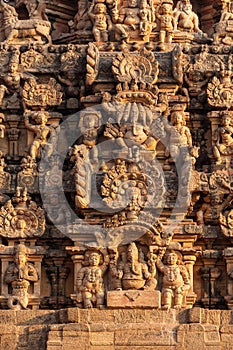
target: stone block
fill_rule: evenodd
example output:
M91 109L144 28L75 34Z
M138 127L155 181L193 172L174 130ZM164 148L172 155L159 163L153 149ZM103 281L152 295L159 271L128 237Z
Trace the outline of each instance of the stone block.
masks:
M152 291L132 290L126 290L122 291L109 291L107 294L107 307L112 308L118 308L116 307L125 308L159 308L161 304L161 293L158 291Z
M139 330L141 329L131 329L122 331L122 330L115 332L115 345L120 346L131 346L133 350L138 346L144 347L149 346L154 346L156 349L158 345L162 346L168 346L176 344L176 330L168 330L164 327L159 327L155 329Z
M150 318L150 312L153 312L154 310L132 309L119 309L113 311L114 313L115 323L123 324L134 323L144 323L144 322L148 323ZM157 311L159 312L159 310L156 310Z
M103 319L104 321L104 323L115 323L115 319L114 312L113 310L100 309L96 309L95 308L88 310L88 323L93 324L91 323L97 324L95 323L99 323L103 324ZM81 312L86 310L80 310L80 319L83 323L84 322L82 316L83 312Z
M231 323L231 311L227 310L221 310L220 313L220 325L226 325L230 323Z
M176 310L172 309L166 310L157 309L153 310L146 310L146 319L147 323L154 323L169 324L174 324L174 325L178 323L176 319L177 315Z
M91 345L100 346L110 346L114 345L114 332L100 332L102 333L95 332L91 332L90 335L90 343Z
M208 312L207 323L216 325L220 325L220 319L221 311L219 310L208 310Z
M201 323L202 315L202 309L198 307L194 307L194 308L188 310L189 316L189 323Z
M215 345L220 342L220 337L219 328L218 326L210 325L205 325L204 328L205 333L204 334L204 338L206 345Z

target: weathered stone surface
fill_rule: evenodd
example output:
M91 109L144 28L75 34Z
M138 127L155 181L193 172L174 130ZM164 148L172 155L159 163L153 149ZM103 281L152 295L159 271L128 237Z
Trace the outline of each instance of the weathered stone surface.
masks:
M128 290L126 291L109 291L107 294L107 306L110 308L117 308L121 307L126 308L159 308L161 304L160 301L160 292L158 291L148 291L132 290Z

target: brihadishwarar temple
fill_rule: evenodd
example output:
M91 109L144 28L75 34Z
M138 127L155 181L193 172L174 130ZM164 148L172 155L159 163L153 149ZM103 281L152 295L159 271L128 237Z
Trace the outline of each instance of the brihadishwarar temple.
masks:
M0 350L233 350L233 0L0 0L0 298Z

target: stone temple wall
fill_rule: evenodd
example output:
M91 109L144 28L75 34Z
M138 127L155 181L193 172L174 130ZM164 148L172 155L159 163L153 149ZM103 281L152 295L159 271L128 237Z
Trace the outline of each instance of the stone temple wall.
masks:
M40 349L55 350L69 350L75 348L93 350L131 350L173 349L198 350L205 349L213 350L232 349L232 311L226 310L209 310L197 308L180 311L171 310L167 311L161 310L150 310L146 309L126 310L83 310L75 308L70 308L57 311L53 310L47 311L43 310L13 311L1 310L1 329L0 333L1 349L18 350Z
M0 297L1 349L30 349L67 350L73 348L106 350L111 349L230 349L233 300L233 166L233 6L232 0L53 0L0 0L0 277Z

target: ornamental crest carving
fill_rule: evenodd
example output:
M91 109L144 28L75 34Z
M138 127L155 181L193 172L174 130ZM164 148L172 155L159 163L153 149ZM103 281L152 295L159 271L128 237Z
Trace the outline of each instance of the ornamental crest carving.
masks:
M150 164L146 162L142 162L137 165L118 159L116 164L110 168L104 176L101 188L101 193L104 198L106 205L114 209L121 209L125 208L125 213L121 214L125 215L127 220L137 220L139 214L146 206L151 205L158 208L162 205L161 200L165 191L164 180L159 170L153 162ZM145 172L143 174L142 168ZM148 174L152 174L149 177Z
M46 84L38 84L36 80L37 79L31 78L25 82L24 87L22 94L22 95L24 102L27 106L34 107L46 108L48 107L60 105L62 101L62 98L61 85L57 83L55 79L54 78L50 78L49 82Z
M233 209L230 209L222 213L220 213L219 221L221 229L222 232L224 236L228 237L232 237L233 235Z
M9 200L1 207L0 212L0 235L4 237L11 238L27 238L40 237L44 233L45 227L45 221L44 210L36 205L37 204L28 196L26 188L22 191L18 187L15 196L10 200Z
M207 92L208 100L208 104L213 107L216 107L229 108L232 106L233 102L233 91L232 86L231 79L229 76L229 81L226 81L226 76L225 78L220 80L218 77L214 76L211 82L208 83Z
M120 82L125 82L129 83L133 82L135 83L154 84L157 82L159 71L158 62L155 58L153 53L144 50L139 54L135 55L129 52L124 52L119 54L113 61L112 70L116 79Z

